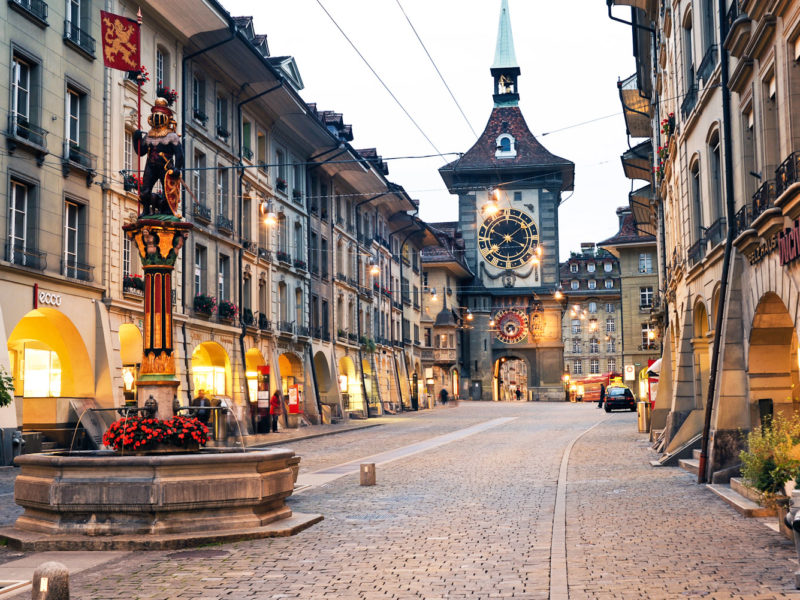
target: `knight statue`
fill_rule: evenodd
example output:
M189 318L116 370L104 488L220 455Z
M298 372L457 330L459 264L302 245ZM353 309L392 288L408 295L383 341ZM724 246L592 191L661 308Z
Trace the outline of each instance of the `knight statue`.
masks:
M151 128L148 132L138 130L134 132L133 139L134 150L140 156L147 156L140 189L140 197L143 207L143 216L154 214L165 214L181 218L179 210L181 171L183 167L184 159L180 137L176 132L177 125L167 99L158 97L147 120ZM162 193L153 192L153 188L157 182L161 183Z

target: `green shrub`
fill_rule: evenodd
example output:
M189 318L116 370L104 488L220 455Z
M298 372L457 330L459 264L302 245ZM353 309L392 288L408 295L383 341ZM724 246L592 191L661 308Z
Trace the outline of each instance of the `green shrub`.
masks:
M767 494L781 493L785 483L797 477L800 470L800 414L795 413L787 418L778 413L771 419L766 420L763 426L754 428L747 436L747 449L740 453L742 464L742 477L750 485Z

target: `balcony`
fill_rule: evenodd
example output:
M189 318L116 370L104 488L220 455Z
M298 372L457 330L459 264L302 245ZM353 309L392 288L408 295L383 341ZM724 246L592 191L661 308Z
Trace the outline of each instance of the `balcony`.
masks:
M207 114L198 108L196 106L192 111L192 116L195 121L199 123L204 127L206 126L209 118Z
M322 337L322 328L320 327L316 327L312 328L312 337L316 339L321 339Z
M245 160L252 161L253 157L253 152L250 148L244 147L242 150L242 155Z
M794 152L787 157L776 171L775 205L782 209L783 213L788 217L793 220L800 217L800 152Z
M433 349L433 361L438 364L455 364L457 356L457 351L454 349Z
M344 273L338 272L336 274L336 280L339 281L343 282L347 282L347 277Z
M293 262L293 266L297 269L301 271L305 271L307 270L307 266L305 260L295 259Z
M718 63L718 49L717 45L710 45L708 48L697 70L697 77L706 85Z
M724 241L727 233L727 224L726 220L723 216L716 221L708 228L706 230L705 239L711 242L711 249Z
M299 325L301 326L297 326L296 331L297 329L297 335L300 337L311 337L310 332L310 328L307 326Z
M15 265L27 267L44 272L47 266L46 253L38 251L30 245L14 244L11 242L7 242L5 250L5 260Z
M740 0L733 0L726 16L724 36L724 46L734 58L741 58L750 40L751 34L751 20L747 14L742 10Z
M14 152L19 145L24 146L32 150L36 156L37 163L40 167L44 162L45 157L48 153L46 141L47 131L31 123L22 115L10 113L8 116L8 127L6 131L7 142L7 146L10 153Z
M294 322L286 321L278 321L278 328L281 333L288 334L294 334Z
M75 279L86 282L93 282L93 266L82 263L72 260L62 258L61 265L61 272L64 277Z
M47 22L48 12L48 5L41 0L8 0L9 6L21 14L41 27L45 27L49 24Z
M246 239L241 240L242 247L245 251L252 254L256 254L258 250L256 243L250 240Z
M216 129L216 133L217 137L224 141L228 142L227 141L230 136L230 133L225 127L219 126Z
M264 313L258 313L258 327L262 332L271 331L272 329L272 324Z
M776 185L774 181L768 181L761 185L753 196L752 203L753 219L757 219L760 215L768 209L773 207L776 193Z
M705 255L705 250L706 246L704 238L700 238L693 244L688 248L687 253L687 257L690 267L698 263L702 260Z
M195 218L199 221L203 222L207 225L211 223L212 218L211 214L211 210L203 204L196 201L192 205L192 213Z
M268 262L272 262L272 256L270 250L267 249L259 246L258 251L258 256L259 258Z
M62 174L66 177L72 167L85 172L87 177L87 187L91 185L93 179L96 172L96 156L82 149L78 146L66 140L63 144L62 167Z
M64 20L64 40L91 59L95 59L95 39L86 32L73 23L68 20Z
M327 327L323 327L322 334L322 340L327 342L331 341L331 338L330 333Z
M349 333L347 334L348 340L352 343L357 343L358 341L358 337L356 333Z
M246 308L241 311L241 322L247 327L256 327L256 322L255 316L251 309Z
M291 265L291 259L290 255L286 252L279 250L274 254L279 262L287 265Z
M652 303L648 303L646 304L640 304L639 307L639 312L642 313L648 313L651 311L652 307Z
M219 231L228 234L232 234L234 229L233 220L224 215L220 214L216 218L216 226Z
M686 92L683 100L681 104L681 114L683 119L686 120L697 104L698 93L698 89L696 85L692 85Z
M655 341L650 341L650 342L643 344L642 344L638 346L638 350L641 351L656 350L657 346Z

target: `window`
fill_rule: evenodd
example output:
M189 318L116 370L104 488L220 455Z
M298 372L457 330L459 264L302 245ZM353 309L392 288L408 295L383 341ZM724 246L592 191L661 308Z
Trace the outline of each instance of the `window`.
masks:
M126 129L124 133L123 156L123 168L129 175L134 171L133 150L132 133L130 130Z
M652 255L649 253L639 253L639 273L653 273L652 260Z
M703 236L703 218L701 205L700 178L700 170L699 161L695 161L690 168L690 197L692 209L692 221L694 237L693 241L699 241Z
M318 251L318 234L312 231L310 235L310 242L309 255L310 269L313 274L317 274L319 270Z
M207 289L206 278L207 252L205 247L200 245L196 245L195 248L194 273L194 284L195 296L205 294Z
M599 374L599 359L591 359L590 362L590 374Z
M266 134L262 131L257 132L256 158L259 166L259 170L264 174L268 173L266 165L267 161L267 141Z
M520 191L515 191L514 194L514 201L517 202L521 202L522 200L522 192Z
M756 137L754 129L755 122L752 106L741 114L741 131L742 159L743 165L742 170L744 174L744 196L749 198L755 193L759 180L750 174L758 171L757 162Z
M228 130L227 115L227 99L221 96L216 97L215 114L215 121L217 129L216 132L218 137L225 138L229 137L230 134Z
M571 330L572 334L580 334L581 332L581 320L579 319L573 319L571 322Z
M641 329L642 349L655 349L655 343L654 339L651 339L651 335L654 335L654 331L650 323L641 323Z
M583 373L582 365L582 361L578 359L573 361L573 369L572 371L574 375L582 375Z
M304 315L303 291L299 286L295 290L295 322L297 326L304 326L305 322Z
M293 167L293 190L302 194L304 187L305 172L302 163L295 163Z
M613 358L609 358L607 361L607 368L608 372L612 372L616 371L616 360Z
M230 258L224 255L220 255L219 258L218 281L218 301L229 300L230 266Z
M607 303L606 306L606 311L607 313L611 313L615 312L615 305L612 303Z
M588 303L588 309L589 313L597 313L597 303L593 301Z
M572 340L572 352L575 353L580 353L581 351L581 340L576 338Z
M160 47L157 47L156 52L156 82L159 87L165 88L169 86L169 55L165 50Z
M720 147L719 134L715 133L708 146L709 164L709 168L711 212L711 221L715 222L723 217L721 166ZM715 241L721 241L721 239Z
M652 306L653 298L653 286L647 286L645 287L640 287L640 308L648 308Z
M201 152L195 151L194 165L195 169L192 173L192 181L197 201L202 205L206 205L206 156Z
M614 333L616 329L615 321L615 317L614 316L610 316L606 318L606 332L607 334Z
M606 279L604 283L605 283L605 288L608 289L613 289L614 287L614 280L612 279Z
M613 264L611 262L607 261L603 265L605 273L606 272L611 272L613 268Z
M79 27L81 22L81 0L68 0L67 9L67 23L76 27Z
M251 301L252 287L251 282L251 278L249 275L243 278L243 284L242 303L243 309L251 310L252 303Z
M12 67L12 96L11 100L12 104L12 112L16 118L15 125L21 122L30 121L31 87L31 64L14 55Z
M277 172L277 179L276 184L281 191L286 191L286 173L287 169L285 155L282 150L276 150L275 156L275 160ZM282 190L280 180L284 181Z
M596 280L592 279L588 281L588 289L596 289L597 285L597 284Z
M10 183L8 248L7 259L14 264L39 267L38 262L34 265L35 255L29 251L34 248L34 237L36 230L36 224L32 209L32 189L26 184L12 179Z
M587 272L592 273L594 273L596 269L596 267L595 263L591 262L589 263L587 263L586 268Z
M68 87L67 90L65 116L66 114L66 124L65 137L71 146L80 147L81 141L81 118L83 99L83 95L72 87Z
M609 338L606 343L606 349L607 353L615 353L616 351L616 340L612 338Z
M192 79L192 106L194 119L205 124L207 118L205 112L205 106L206 102L205 95L205 80L195 74Z
M226 169L220 165L217 170L216 193L216 197L217 205L216 209L218 215L227 216L228 212L228 173Z
M81 225L84 209L83 205L67 200L65 204L64 233L64 253L63 257L64 271L65 276L79 279L88 280L89 272L85 265L81 264L81 251L83 240L83 233Z
M429 282L428 281L429 275L427 271L423 271L422 274L422 283L424 290L427 290L429 286Z
M578 271L578 264L576 263L570 263L570 272L573 273L577 273Z
M304 246L304 235L302 226L299 220L295 224L295 229L294 233L295 237L294 243L295 249L295 259L303 261L305 257Z
M424 345L427 347L431 347L432 333L432 332L431 328L425 328L424 331Z
M513 158L517 155L515 139L509 133L503 133L496 140L496 147L495 158Z
M326 238L321 238L321 272L323 278L327 279L329 273L328 264L329 266L328 246L328 242Z
M684 93L688 93L690 88L694 86L695 81L693 61L692 36L691 18L685 24L683 30L683 59L684 81Z
M595 338L591 338L589 342L589 352L593 354L595 354L599 352L599 347L598 340Z
M571 280L570 284L570 288L573 290L575 290L579 289L579 281L577 280Z
M252 160L252 153L251 134L252 126L249 120L244 119L242 123L242 146L243 156L245 159Z

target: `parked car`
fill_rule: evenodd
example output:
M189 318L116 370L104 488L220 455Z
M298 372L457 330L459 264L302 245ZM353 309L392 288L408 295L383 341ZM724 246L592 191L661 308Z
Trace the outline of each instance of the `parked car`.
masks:
M627 386L621 385L609 386L606 390L606 394L604 404L605 411L610 412L615 409L627 409L631 411L636 411L636 401L632 392Z

